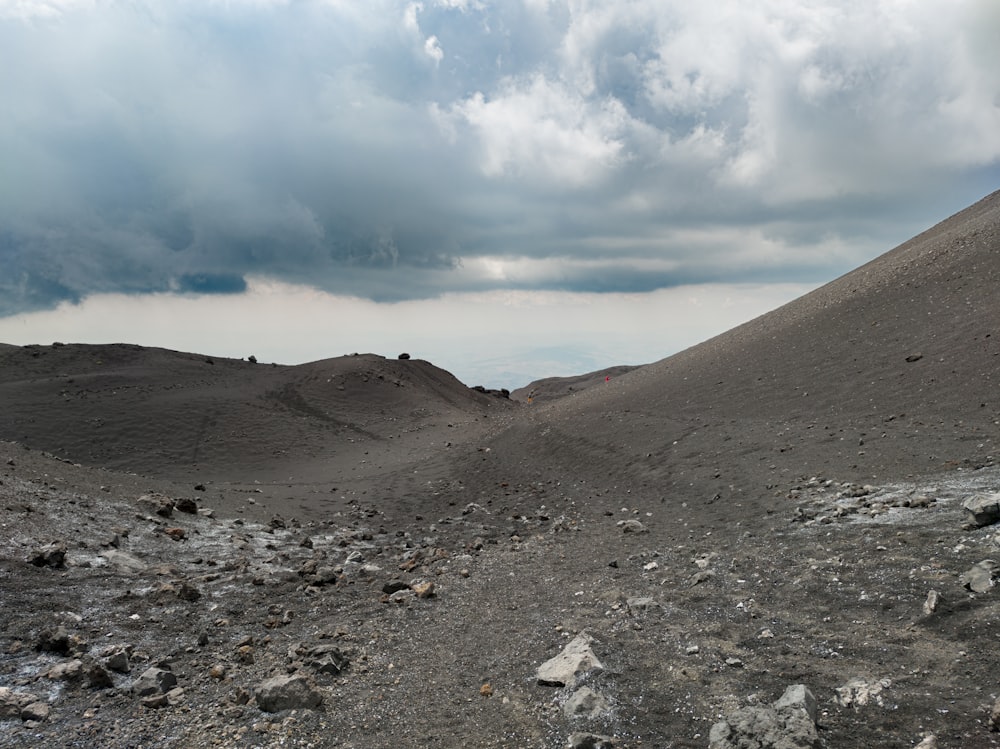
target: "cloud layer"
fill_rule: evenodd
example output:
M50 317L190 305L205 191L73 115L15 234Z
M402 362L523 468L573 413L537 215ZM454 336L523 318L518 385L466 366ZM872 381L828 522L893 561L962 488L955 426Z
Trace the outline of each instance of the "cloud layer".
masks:
M102 293L240 293L250 278L268 278L373 300L394 301L497 289L635 292L695 283L819 281L844 272L998 186L1000 155L1000 15L989 0L837 0L687 3L658 0L527 0L494 4L475 0L223 1L0 0L0 317Z

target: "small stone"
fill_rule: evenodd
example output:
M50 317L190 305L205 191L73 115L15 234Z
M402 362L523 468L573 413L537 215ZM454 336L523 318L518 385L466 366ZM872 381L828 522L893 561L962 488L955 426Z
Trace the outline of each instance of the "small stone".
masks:
M644 612L654 608L658 605L652 597L632 597L627 599L626 604L630 612Z
M82 677L84 664L78 658L55 665L45 673L46 678L63 681L72 681Z
M29 721L44 722L48 720L50 713L50 707L47 702L40 701L36 701L27 705L21 710L20 717L22 721Z
M289 654L291 658L300 657L306 666L316 672L321 673L335 675L347 668L349 661L346 655L334 644L320 644L306 647L301 645L296 646Z
M91 662L84 665L83 673L88 687L96 689L114 687L114 681L112 676L102 665L96 662Z
M174 506L174 502L169 498L159 494L145 494L138 498L137 503L143 511L157 515L166 518L172 517Z
M1000 732L1000 697L993 704L989 720L990 730L994 732Z
M481 696L485 697L489 697L493 695L494 691L492 685L489 683L484 683L480 688L479 692Z
M178 527L165 528L164 533L174 541L180 541L185 538L186 532L184 528Z
M837 688L835 701L842 706L858 708L872 703L879 706L884 705L884 698L882 692L891 686L891 682L888 678L876 681L869 681L859 677L851 679L843 686Z
M573 734L569 737L567 745L568 749L615 749L620 746L620 742L615 738L610 736L579 732Z
M310 685L306 678L300 675L278 675L264 681L255 691L255 697L258 707L265 712L277 712L290 709L309 709L317 707L322 703L322 694Z
M64 568L67 549L66 543L61 542L54 542L35 551L31 556L28 561L35 566L41 567Z
M62 655L69 655L71 647L71 637L68 631L61 626L54 629L47 629L42 631L38 637L35 646L36 650L56 653Z
M610 705L603 696L588 687L584 686L577 690L563 705L563 713L569 718L577 718L596 719L610 712Z
M435 586L433 582L429 581L418 581L411 584L411 588L418 598L423 599L429 598L435 596Z
M217 680L221 680L225 678L226 674L226 666L223 664L216 664L211 667L209 671L210 677Z
M935 734L931 733L925 735L923 739L913 748L915 749L937 749L938 746Z
M117 648L109 651L105 651L105 657L104 664L106 668L119 673L127 673L130 669L129 653L127 649L123 648Z
M994 586L994 574L997 569L997 565L995 561L987 559L976 564L966 572L960 576L959 581L965 588L977 593L984 593Z
M929 616L936 611L937 608L941 601L941 596L937 591L932 589L928 593L923 606L923 613L925 616Z
M155 694L142 698L141 702L144 707L156 709L169 706L175 706L179 704L183 701L184 693L184 689L180 687L176 687L164 693L160 694Z
M639 521L635 519L629 519L618 522L618 524L623 533L642 533L646 532L645 526Z
M19 718L23 709L28 705L39 700L35 694L23 692L19 692L9 687L0 687L0 720Z
M150 667L140 677L133 682L132 691L136 696L142 697L165 693L177 685L177 678L172 672L156 667Z
M177 587L176 595L181 600L192 602L197 601L201 596L201 592L194 586L186 582L181 582Z

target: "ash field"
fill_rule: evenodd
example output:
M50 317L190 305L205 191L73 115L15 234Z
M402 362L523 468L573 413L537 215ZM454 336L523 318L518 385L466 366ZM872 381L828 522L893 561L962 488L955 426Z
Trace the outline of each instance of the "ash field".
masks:
M1000 467L1000 193L995 193L872 262L765 316L656 363L575 378L543 380L511 395L476 390L426 361L361 353L287 367L123 344L0 346L0 745L12 747L712 747L1000 747L1000 592L993 586L1000 556Z

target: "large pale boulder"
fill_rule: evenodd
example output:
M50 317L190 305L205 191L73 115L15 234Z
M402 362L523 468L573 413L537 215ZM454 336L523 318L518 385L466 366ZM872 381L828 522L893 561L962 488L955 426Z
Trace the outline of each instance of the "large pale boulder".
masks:
M604 667L589 645L594 641L587 633L581 633L565 646L561 653L541 665L537 671L537 682L541 685L574 688L587 674L604 671Z

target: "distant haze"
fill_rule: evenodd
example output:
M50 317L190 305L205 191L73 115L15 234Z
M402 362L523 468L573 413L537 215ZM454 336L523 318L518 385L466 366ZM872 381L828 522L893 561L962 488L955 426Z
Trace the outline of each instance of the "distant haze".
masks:
M1000 10L989 0L830 2L562 2L558 0L305 1L0 0L0 342L121 341L294 363L361 349L429 358L470 383L515 387L533 378L655 360L759 314L863 263L1000 186Z

